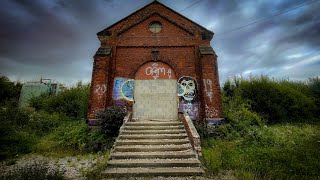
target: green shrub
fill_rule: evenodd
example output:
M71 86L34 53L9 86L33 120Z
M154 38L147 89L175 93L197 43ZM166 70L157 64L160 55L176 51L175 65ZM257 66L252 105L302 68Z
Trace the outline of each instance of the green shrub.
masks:
M90 129L87 124L83 121L76 121L74 122L68 122L60 126L55 130L54 135L54 139L58 142L59 146L63 148L67 148L79 151L80 152L93 152L104 151L110 148L113 142L112 138L106 136L99 131L90 130Z
M0 159L4 159L10 157L12 157L18 154L23 154L31 152L33 149L33 147L38 141L41 137L48 134L65 122L70 120L66 116L56 113L50 114L46 112L42 111L37 112L33 110L29 109L20 109L15 107L0 108Z
M252 110L256 112L266 119L267 119L269 123L276 123L283 122L296 121L302 119L311 119L315 116L314 112L316 107L314 101L312 97L310 97L310 92L305 84L299 82L279 81L275 81L265 76L259 77L253 77L247 80L246 79L236 78L231 82L229 81L223 86L224 94L230 97L238 96L244 99L249 100Z
M109 136L113 136L114 137L118 135L119 131L120 128L123 123L123 120L127 113L127 111L125 108L118 106L112 106L110 107L109 107L103 111L97 113L97 119L98 117L101 121L101 129L103 133Z
M68 118L64 116L57 113L50 114L44 111L40 111L38 112L34 112L29 115L29 120L28 127L34 132L38 135L42 136L47 134L54 130L56 128L63 123L63 122L68 120Z
M89 98L90 85L82 85L82 83L78 83L78 85L69 89L65 90L57 95L48 95L44 94L38 97L35 97L30 100L30 105L37 110L41 110L45 111L49 113L55 113L64 114L75 119L77 119L86 118L88 102Z
M319 118L318 119L320 118L320 78L318 77L314 77L316 78L310 78L308 83L310 88L310 92L314 100L316 105L316 109L315 116Z
M59 168L52 164L51 164L46 160L42 158L37 158L35 159L29 159L19 164L12 166L11 168L1 175L1 179L23 180L37 180L41 179L52 180L60 180L64 179L63 175L63 171L60 171Z
M254 130L254 129L258 127L262 127L265 123L263 119L256 113L250 110L250 105L249 101L242 99L240 96L228 97L224 95L222 96L223 100L223 106L225 117L225 122L224 124L217 127L213 135L213 136L218 137L225 137L230 139L234 139L234 138L247 136L249 132Z
M17 83L11 82L8 78L4 76L0 76L0 106L7 105L9 104L15 106L15 108L18 104L18 102L22 85L21 83Z
M28 153L32 151L32 147L36 142L36 138L33 132L28 132L29 115L27 111L23 110L13 107L9 108L0 108L0 159L4 159L10 157L20 154Z
M18 155L20 154L24 154L32 152L33 147L36 143L37 142L37 138L34 134L24 131L18 131L14 129L10 129L4 130L1 127L0 144L0 160L13 157Z

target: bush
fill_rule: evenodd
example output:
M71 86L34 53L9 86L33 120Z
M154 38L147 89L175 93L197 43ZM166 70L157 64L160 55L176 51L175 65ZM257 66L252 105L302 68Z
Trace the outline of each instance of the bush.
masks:
M64 179L63 174L63 172L58 169L55 165L51 164L46 160L43 158L37 158L35 159L29 159L19 164L12 166L11 168L1 175L1 179L6 179L23 180L27 180L25 179L32 180L37 180L41 179L54 180Z
M62 115L56 113L50 114L46 112L42 111L37 112L33 110L29 109L21 109L14 107L8 107L6 108L1 108L0 111L0 159L6 159L4 158L12 157L18 154L23 154L31 152L33 149L33 147L41 137L48 134L65 122L70 119Z
M93 152L104 151L110 148L113 142L113 140L109 137L105 136L101 131L96 131L90 130L90 129L87 124L83 121L77 121L73 122L68 122L62 125L58 128L56 130L54 133L54 139L58 142L59 146L63 148L67 148L75 150L82 152Z
M249 100L252 110L256 112L266 119L267 119L269 123L275 123L292 121L296 121L302 119L311 119L316 116L314 114L316 106L312 97L310 97L310 92L305 84L297 82L281 81L274 81L265 76L262 76L257 78L251 78L247 80L239 78L235 78L233 82L227 81L223 88L225 95L229 97L233 97L238 96L243 99Z
M315 116L319 118L320 116L320 78L318 77L314 77L316 78L310 78L309 81L309 85L311 94L315 102L317 110L316 108L316 111Z
M262 127L265 123L265 121L256 113L251 111L249 101L245 100L238 96L230 97L223 95L223 107L225 115L225 124L218 126L213 135L216 137L222 137L232 139L239 137L244 137L248 135L250 131L252 131L256 128Z
M15 83L10 81L7 77L3 76L0 76L0 106L7 105L8 103L11 105L17 106L19 98L22 85L22 84L19 83L15 84Z
M35 133L40 136L46 135L47 134L51 132L55 129L65 121L68 121L68 118L63 115L61 115L57 113L50 114L44 111L40 111L38 112L34 112L29 115L29 120L28 127Z
M32 146L36 143L36 139L33 133L29 133L27 130L27 126L29 122L29 112L27 111L11 107L13 108L1 108L0 111L0 159L4 159L10 157L12 157L18 154L28 153L32 151Z
M38 97L35 97L30 100L30 106L36 109L37 110L41 110L45 111L49 113L55 113L64 114L69 117L76 119L86 118L88 102L89 100L90 85L83 85L82 83L78 83L78 85L69 89L65 90L57 95L55 95L57 96L44 94Z
M109 136L113 136L114 137L118 135L119 131L120 128L123 123L123 120L127 113L127 111L125 108L118 106L113 106L109 107L103 111L97 113L97 118L101 119L101 129L103 133Z

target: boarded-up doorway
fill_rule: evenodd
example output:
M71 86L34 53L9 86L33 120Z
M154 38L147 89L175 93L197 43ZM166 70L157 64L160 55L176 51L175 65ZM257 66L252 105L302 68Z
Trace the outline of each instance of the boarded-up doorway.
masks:
M164 120L176 120L178 117L178 112L177 83L177 79L173 70L170 66L164 63L160 62L150 62L141 66L137 72L135 76L134 87L134 97L133 114L133 118L141 120L155 120L159 119Z

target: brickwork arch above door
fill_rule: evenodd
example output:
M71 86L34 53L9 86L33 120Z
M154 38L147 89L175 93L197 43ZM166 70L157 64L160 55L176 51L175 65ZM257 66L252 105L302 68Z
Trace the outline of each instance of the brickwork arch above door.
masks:
M139 68L135 75L135 80L172 80L177 79L174 70L169 65L162 62L148 62L139 67Z

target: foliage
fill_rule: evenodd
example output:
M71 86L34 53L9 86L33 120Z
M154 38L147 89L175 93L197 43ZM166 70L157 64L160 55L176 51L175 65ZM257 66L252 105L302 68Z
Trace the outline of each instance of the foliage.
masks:
M4 159L10 157L16 156L17 154L24 153L28 153L32 151L32 146L36 143L36 139L33 133L28 133L27 127L29 120L28 111L17 109L19 108L10 107L12 108L0 108L0 120L1 118L0 125L0 159Z
M255 128L260 127L262 127L265 123L265 121L256 113L250 110L250 106L249 101L243 99L239 96L235 96L229 97L223 95L223 106L225 117L225 122L223 125L217 126L213 134L212 135L216 137L221 137L229 139L233 139L239 137L243 137L249 135L249 132L252 132Z
M305 124L300 123L296 124L281 124L268 126L264 126L264 128L254 128L256 136L249 136L241 137L231 140L208 138L203 141L202 151L203 153L205 166L206 166L209 173L216 174L226 171L231 171L237 179L318 179L320 175L318 168L320 164L320 150L319 152L320 145L318 137L320 137L320 124Z
M319 78L311 78L308 83L287 81L278 81L272 80L262 75L261 77L248 79L236 78L231 81L227 81L223 87L223 107L225 115L225 124L217 127L213 138L207 138L203 140L203 150L204 162L210 174L218 175L229 172L238 179L316 179L320 177L319 171L317 169L320 164L319 140L320 134L320 123L316 121L319 117L318 106L320 83ZM264 119L267 120L268 124L264 124ZM291 124L283 124L283 122L289 123Z
M22 85L21 83L17 83L11 82L8 78L4 76L0 76L0 106L2 106L8 104L8 103L13 105L16 106L18 105L18 102Z
M76 122L70 122L66 123L58 128L54 133L53 140L57 141L59 146L62 147L71 149L76 150L82 152L93 152L104 151L110 148L113 141L111 138L106 136L99 131L90 130L87 124L86 125L84 121L79 122L75 121Z
M53 180L57 180L64 179L63 174L63 172L58 169L58 167L51 164L46 160L43 158L37 158L35 159L30 159L20 164L15 165L10 168L12 169L10 169L1 175L1 179L6 179L23 180L27 180L25 179L32 180L44 179Z
M125 108L118 106L112 106L102 111L97 113L97 118L101 119L101 129L103 133L109 136L113 136L114 137L118 135L119 131L120 128L123 123L123 120L127 113L127 111Z
M57 95L56 96L44 94L38 97L35 97L30 100L30 105L37 110L41 110L45 111L49 113L55 113L64 114L69 117L76 119L86 118L88 102L89 101L89 97L90 85L88 84L83 85L80 81L80 83L78 83L76 87L73 87L69 89L67 89L61 92Z
M303 119L311 119L316 117L314 113L316 109L315 103L312 96L310 94L309 87L302 83L298 82L297 83L285 81L275 81L265 76L259 77L253 77L248 80L240 78L236 78L232 81L227 81L223 88L224 94L228 97L235 97L239 96L240 98L245 99L249 101L251 106L250 109L266 119L270 123L275 123L284 122L295 121Z
M315 115L316 117L320 117L320 78L318 77L314 77L316 78L310 78L308 84L309 82L310 92L315 102L316 107L316 111Z

